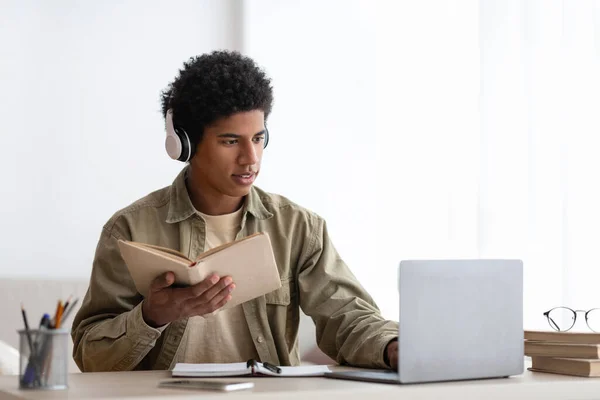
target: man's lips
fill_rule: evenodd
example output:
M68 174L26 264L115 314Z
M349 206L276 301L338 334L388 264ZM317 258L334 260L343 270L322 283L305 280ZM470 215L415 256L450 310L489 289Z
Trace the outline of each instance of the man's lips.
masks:
M244 186L248 186L252 185L256 177L257 172L245 172L247 173L237 174L233 174L232 177L235 182L240 185Z
M243 178L249 178L256 174L255 172L246 172L248 173L237 174L233 174L233 176L235 176Z

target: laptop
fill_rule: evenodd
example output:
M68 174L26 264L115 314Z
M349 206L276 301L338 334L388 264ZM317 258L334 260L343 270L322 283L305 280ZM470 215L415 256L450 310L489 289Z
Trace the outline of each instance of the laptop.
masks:
M499 260L437 260L401 261L399 268L399 354L398 371L364 371L332 372L324 375L329 378L389 383L417 383L505 377L522 374L524 370L523 315L523 264L521 260Z

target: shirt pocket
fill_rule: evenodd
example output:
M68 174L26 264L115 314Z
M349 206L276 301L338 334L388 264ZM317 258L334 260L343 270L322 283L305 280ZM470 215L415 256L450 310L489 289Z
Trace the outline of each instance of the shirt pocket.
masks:
M289 306L291 298L290 293L290 279L286 279L281 281L281 287L278 289L269 293L265 294L265 298L266 304L271 305L278 305Z

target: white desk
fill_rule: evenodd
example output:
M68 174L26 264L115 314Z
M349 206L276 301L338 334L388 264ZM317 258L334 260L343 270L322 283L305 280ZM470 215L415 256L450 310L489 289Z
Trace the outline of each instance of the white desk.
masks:
M488 400L507 399L600 399L600 378L580 378L526 371L523 375L503 379L404 385L379 384L337 380L322 378L226 378L221 380L254 381L255 389L228 393L157 388L158 381L170 379L170 374L165 371L140 371L138 372L123 372L70 374L69 379L69 389L64 391L22 391L18 389L18 378L14 376L0 377L0 399L130 399L222 399L226 396L238 398L259 399L273 399L346 400L359 399L363 400L398 399L481 399Z

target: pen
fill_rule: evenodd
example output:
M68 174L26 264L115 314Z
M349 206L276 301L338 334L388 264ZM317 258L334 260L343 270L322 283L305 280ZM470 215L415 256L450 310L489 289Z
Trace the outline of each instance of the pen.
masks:
M26 368L22 380L22 384L28 387L32 385L40 384L40 378L41 368L40 364L41 360L41 354L43 350L43 343L40 343L40 339L44 342L41 337L42 335L41 331L49 328L50 318L48 314L44 314L40 322L39 329L41 330L37 332L36 338L31 347L31 350Z
M25 332L27 339L28 344L30 351L27 365L24 373L22 379L22 383L25 387L33 383L35 379L36 365L35 361L36 353L36 348L33 343L27 319L25 310L23 304L21 304L21 309L25 327Z
M33 344L30 332L30 330L26 314L26 312L22 303L21 304L21 308L23 320L24 321L25 331L30 351L30 354L34 352Z
M47 333L43 333L43 331L47 331L53 329L52 322L48 314L44 314L40 323L40 334L44 337L40 347L38 351L37 360L37 374L36 379L39 385L41 385L41 380L42 378L48 370L50 359L49 354L52 350L52 343L53 337ZM46 382L49 376L46 373Z
M67 308L69 305L73 296L74 295L70 295L67 300L64 304L63 310L63 314L67 309Z
M39 328L46 328L46 329L50 328L50 318L49 314L45 313L42 318L40 322Z
M47 350L48 345L51 338L42 332L52 328L51 323L50 314L45 313L42 318L40 322L39 328L38 339L42 340L42 343L38 343L36 339L36 342L36 381L41 385L41 378L44 366L43 364L45 361L45 354Z
M278 374L281 374L281 368L278 367L272 364L267 362L263 362L263 366L268 370L272 372L274 372Z

